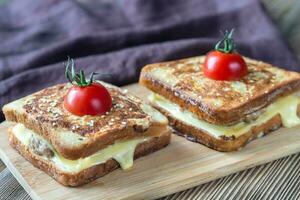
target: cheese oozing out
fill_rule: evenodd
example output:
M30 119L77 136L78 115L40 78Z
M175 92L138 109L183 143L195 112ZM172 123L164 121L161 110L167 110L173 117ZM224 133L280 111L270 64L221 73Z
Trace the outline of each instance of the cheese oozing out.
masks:
M163 109L171 114L175 118L187 124L195 127L205 131L209 134L217 138L221 136L233 136L238 137L243 134L251 130L251 128L262 124L266 122L272 118L279 113L281 117L283 126L288 128L296 126L300 124L300 119L297 113L297 109L300 102L300 98L295 95L290 95L279 99L273 103L266 107L266 109L256 120L249 122L240 122L237 124L229 126L212 124L198 118L196 115L189 111L183 109L178 105L172 102L157 94L152 93L148 98L153 104Z
M52 162L60 169L67 172L73 172L75 173L83 170L98 164L104 163L108 160L112 158L116 160L120 165L122 169L128 169L133 165L134 153L136 146L140 143L142 143L151 139L151 137L144 137L122 141L118 141L111 145L87 157L75 160L70 160L63 157L57 152L54 150L53 146L40 136L31 130L26 128L23 124L19 123L12 128L12 132L23 145L28 146L31 137L35 137L46 144L54 153L54 156L50 158L43 157L43 159L50 160Z

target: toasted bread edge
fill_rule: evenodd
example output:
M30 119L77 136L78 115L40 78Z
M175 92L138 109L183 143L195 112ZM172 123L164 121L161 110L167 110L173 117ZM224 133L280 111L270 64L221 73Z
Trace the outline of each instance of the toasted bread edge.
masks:
M159 110L166 116L168 117L170 125L176 130L175 134L182 136L191 141L203 144L208 147L218 151L227 152L240 150L244 146L251 141L257 138L268 134L269 133L278 129L282 126L282 122L280 114L278 114L273 117L266 122L258 126L254 127L249 131L236 138L232 137L228 137L216 138L204 131L200 129L193 126L189 125L182 121L175 118L167 111L156 106L155 107ZM300 105L298 105L297 113L300 115ZM259 134L263 133L263 135Z
M45 160L33 152L19 141L14 135L10 128L8 132L10 145L14 148L26 159L36 167L40 169L49 175L54 179L61 184L65 186L69 186L73 187L82 185L90 182L111 172L119 167L118 162L113 159L108 159L105 163L94 166L86 169L77 173L71 173L65 172L57 168L54 164L49 161ZM159 136L154 138L150 140L137 145L134 155L134 159L144 156L161 149L165 147L170 143L171 135L171 131L166 131Z
M158 94L173 102L183 108L193 113L203 120L213 124L226 125L232 125L237 123L243 120L246 116L246 115L259 110L265 107L278 99L278 98L289 95L295 92L300 90L300 78L291 80L288 82L284 82L280 84L271 91L269 93L258 96L250 101L247 102L241 106L230 110L219 111L208 108L203 112L197 104L193 105L187 102L179 96L175 96L175 92L169 87L161 83L157 80L152 79L147 73L147 66L143 68L140 76L139 83L153 92ZM149 67L153 67L151 64Z
M149 129L144 132L137 134L133 127L128 127L120 131L117 131L112 134L104 134L97 138L89 141L90 142L83 142L79 145L74 146L66 144L62 142L59 135L51 134L51 128L47 127L40 123L36 120L32 119L25 113L19 113L13 110L9 109L5 109L4 112L6 120L10 121L24 124L27 128L32 130L40 135L50 143L52 144L56 151L57 151L64 157L71 160L75 160L81 158L87 157L109 145L113 144L116 140L127 139L135 137L136 135L143 136L147 136L148 133L154 132L158 134L168 129L167 125L162 125L157 123L153 123L149 128Z

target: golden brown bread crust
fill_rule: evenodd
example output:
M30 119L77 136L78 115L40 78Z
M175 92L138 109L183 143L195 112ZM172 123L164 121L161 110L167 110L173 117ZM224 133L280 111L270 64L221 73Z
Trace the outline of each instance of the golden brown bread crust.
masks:
M269 64L245 58L249 68L249 72L247 76L240 81L236 87L237 82L223 81L216 81L206 78L203 74L202 69L203 61L205 56L185 59L174 61L148 65L143 68L140 77L140 83L152 91L179 105L183 108L192 112L201 119L214 124L229 125L235 124L247 117L247 115L260 110L273 102L280 97L288 95L300 89L300 74L295 72L289 72L274 67ZM166 78L170 78L176 80L173 85L167 82ZM164 71L156 75L153 73L159 69L164 69ZM169 73L165 78L164 73ZM235 90L240 88L240 92Z
M113 159L111 159L102 164L97 165L86 169L80 172L76 173L70 173L62 171L59 169L52 163L41 158L41 157L34 153L20 142L14 135L9 128L9 139L10 145L14 148L24 157L31 163L36 167L44 171L45 172L57 181L63 185L68 186L79 186L90 182L111 172L119 167L119 164ZM155 137L149 141L140 144L136 147L134 157L136 159L142 156L144 156L163 148L170 143L171 135L170 131L168 131L163 133L159 136Z
M266 122L258 126L254 127L249 131L236 138L234 137L226 137L216 138L208 133L193 126L191 126L182 121L175 118L167 111L161 108L155 107L158 109L164 114L168 117L170 125L176 130L175 134L182 136L191 141L200 143L205 145L215 150L220 151L226 152L239 150L248 143L253 140L259 137L266 135L271 132L281 127L282 125L280 114L275 115L275 116ZM299 104L297 112L300 117L300 106ZM263 133L263 135L259 134Z
M113 99L113 108L109 113L99 116L88 116L80 117L72 115L64 109L62 104L64 95L70 86L67 84L62 84L47 88L29 96L28 101L25 96L25 102L23 108L23 113L16 109L9 108L9 106L4 106L3 110L6 120L24 124L28 128L40 135L53 145L54 148L65 158L73 160L88 156L111 144L116 140L126 139L136 137L160 134L167 129L167 119L165 123L160 123L154 120L142 109L145 104L138 98L111 85L106 84ZM60 130L65 131L73 131L72 135L77 136L76 140L77 144L63 140L62 134L58 132ZM94 123L90 124L91 120Z
M109 145L114 143L114 141L122 139L126 139L136 137L137 133L133 128L134 127L129 127L125 129L120 130L113 133L100 135L91 142L84 144L84 147L77 147L79 148L67 146L62 143L58 140L52 137L51 127L47 128L45 124L39 126L39 122L31 118L26 114L15 113L14 110L12 110L4 113L7 120L16 122L24 124L26 128L30 129L37 133L53 145L56 150L64 157L68 159L73 160L86 157L104 148ZM138 133L139 136L148 135L156 135L161 133L165 131L169 127L165 126L152 125L148 130L142 133Z

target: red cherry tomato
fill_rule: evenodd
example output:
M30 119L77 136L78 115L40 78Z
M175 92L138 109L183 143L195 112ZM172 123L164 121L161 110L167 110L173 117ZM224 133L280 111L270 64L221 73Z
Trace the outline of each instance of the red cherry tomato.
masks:
M70 112L75 115L81 116L86 115L98 115L110 111L110 110L112 106L112 99L109 93L105 87L99 83L94 82L87 86L82 87L75 85L72 86L69 90L64 98L64 107Z
M217 80L236 80L240 79L247 74L247 66L243 58L240 54L234 52L230 53L224 53L220 51L212 51L207 54L204 64L204 70L203 68L204 75L212 79Z

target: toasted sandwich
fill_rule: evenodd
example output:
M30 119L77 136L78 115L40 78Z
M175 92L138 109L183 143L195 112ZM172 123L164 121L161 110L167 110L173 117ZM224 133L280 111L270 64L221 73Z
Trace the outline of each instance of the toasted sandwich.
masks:
M214 80L204 75L203 71L203 67L205 60L205 56L199 56L180 60L147 65L142 70L139 83L152 91L149 99L152 105L168 117L170 125L176 130L178 134L185 137L189 140L200 143L219 151L231 151L238 150L250 141L277 129L282 126L287 128L299 125L300 121L299 117L300 111L300 99L296 93L300 88L300 74L295 72L286 71L263 62L245 58L244 59L248 67L248 74L239 80L229 81L223 80Z
M120 166L123 169L129 169L133 164L133 159L146 155L163 148L169 144L170 140L170 130L168 126L167 118L149 105L144 103L138 98L119 88L103 82L99 82L107 89L112 98L112 106L110 110L100 115L87 115L79 116L71 113L65 109L64 98L67 92L72 86L72 84L62 84L47 88L33 94L9 103L3 107L3 111L7 120L15 123L9 129L9 142L17 151L36 167L39 168L51 176L60 183L67 186L78 186L92 181L112 171Z

